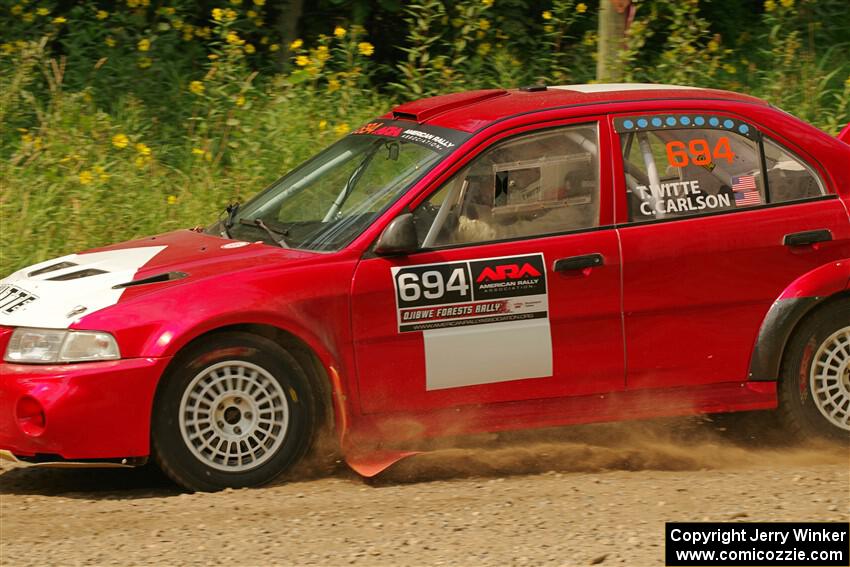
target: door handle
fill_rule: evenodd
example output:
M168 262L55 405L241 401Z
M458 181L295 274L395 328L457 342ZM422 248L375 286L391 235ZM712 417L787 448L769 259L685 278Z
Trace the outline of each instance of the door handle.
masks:
M602 266L604 262L603 254L595 253L591 254L558 259L554 263L553 270L557 272L573 271Z
M811 245L823 242L831 241L833 238L831 231L827 229L820 229L789 234L785 235L783 242L785 246L791 247Z

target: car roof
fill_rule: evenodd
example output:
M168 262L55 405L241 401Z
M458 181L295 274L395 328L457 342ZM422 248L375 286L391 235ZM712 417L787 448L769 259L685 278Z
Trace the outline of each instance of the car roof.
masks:
M408 120L470 132L477 131L507 117L559 108L582 107L623 102L635 102L659 100L715 100L767 105L765 101L752 96L721 90L675 85L628 83L609 84L584 84L553 86L536 86L510 90L496 89L469 91L426 98L402 104L394 108L386 117L402 120Z

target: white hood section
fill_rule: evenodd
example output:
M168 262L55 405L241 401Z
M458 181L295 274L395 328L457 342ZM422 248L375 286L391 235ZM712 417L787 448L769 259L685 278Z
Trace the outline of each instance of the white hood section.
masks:
M74 254L42 262L18 271L0 281L0 325L48 328L67 328L81 318L118 302L125 288L113 289L113 286L131 281L138 270L166 246L150 246L79 254ZM52 267L64 265L58 269L47 270Z

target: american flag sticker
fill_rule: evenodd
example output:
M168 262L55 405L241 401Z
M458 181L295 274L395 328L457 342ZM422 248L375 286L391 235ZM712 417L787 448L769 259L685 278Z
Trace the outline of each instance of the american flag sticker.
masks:
M732 189L734 193L735 201L735 205L739 207L757 205L761 204L761 197L757 186L755 177L750 174L745 176L732 177Z

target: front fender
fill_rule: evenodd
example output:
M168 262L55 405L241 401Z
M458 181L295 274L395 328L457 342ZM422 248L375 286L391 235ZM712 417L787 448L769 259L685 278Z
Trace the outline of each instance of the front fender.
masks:
M774 381L778 379L782 358L788 342L794 330L803 318L818 306L837 294L850 290L850 258L821 266L803 275L790 284L772 305L762 323L751 359L748 377L754 381Z

